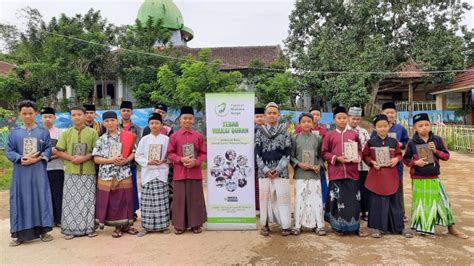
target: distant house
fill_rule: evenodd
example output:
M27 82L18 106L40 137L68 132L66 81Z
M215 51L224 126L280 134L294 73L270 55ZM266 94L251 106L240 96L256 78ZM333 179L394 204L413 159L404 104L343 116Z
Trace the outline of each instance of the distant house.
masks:
M389 75L379 82L377 89L373 91L372 97L375 97L375 109L386 102L395 102L399 111L410 111L410 103L412 103L413 111L424 110L431 110L435 109L435 97L429 93L433 89L440 84L425 83L425 81L429 74L425 73L422 68L422 64L411 59L393 69L393 74Z
M470 124L474 124L474 64L465 70L468 70L457 75L451 83L444 85L439 86L432 90L430 94L436 97L436 110L464 110L465 112L466 123Z

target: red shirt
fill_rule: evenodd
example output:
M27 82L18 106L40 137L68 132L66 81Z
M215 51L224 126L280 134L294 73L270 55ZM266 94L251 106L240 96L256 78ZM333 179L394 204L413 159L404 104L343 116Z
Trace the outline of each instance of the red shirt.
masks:
M378 136L376 136L369 140L363 150L363 158L366 164L371 167L364 185L369 190L379 195L386 196L392 195L396 193L399 187L399 180L397 171L397 167L382 167L378 170L373 168L372 161L377 161L376 148L379 147L388 147L390 158L398 158L400 162L402 159L402 154L399 143L396 139L388 137L383 140Z
M325 126L323 127L319 126L321 125L315 124L313 128L313 131L318 131L320 136L324 139L324 136L325 138L327 132ZM300 126L298 125L295 130L295 133L301 133L302 130Z
M131 122L126 125L123 125L123 129L126 131L130 131L130 130L132 123Z
M359 178L358 163L341 163L336 160L336 157L343 155L344 144L342 143L352 141L357 142L358 146L358 152L359 158L362 158L362 149L358 134L355 130L345 129L341 132L338 128L329 132L323 140L322 151L322 156L324 160L328 162L328 173L330 181L341 179L349 179L358 180Z
M204 136L196 131L193 130L189 131L181 129L175 133L170 136L169 144L167 149L168 155L168 159L174 163L173 180L175 181L179 180L194 179L202 180L202 174L201 165L204 160L206 160L207 154L206 146L204 142ZM192 168L187 168L181 163L182 153L183 155L182 146L185 144L193 144L194 148L194 157L196 160L196 166Z

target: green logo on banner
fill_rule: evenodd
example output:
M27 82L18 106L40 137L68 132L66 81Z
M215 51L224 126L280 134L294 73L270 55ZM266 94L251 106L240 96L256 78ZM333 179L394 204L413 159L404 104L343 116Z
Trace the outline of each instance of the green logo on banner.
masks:
M216 115L220 116L222 117L227 115L228 113L228 108L226 103L224 101L223 103L216 105L215 110Z

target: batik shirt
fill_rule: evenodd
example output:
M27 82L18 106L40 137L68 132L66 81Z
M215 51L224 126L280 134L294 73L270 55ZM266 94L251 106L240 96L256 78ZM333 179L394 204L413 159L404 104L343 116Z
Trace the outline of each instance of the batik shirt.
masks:
M127 178L131 177L130 164L121 165L107 164L102 164L99 168L99 172L98 176L101 180L108 181L112 180L114 177L119 181L123 180ZM119 130L115 136L111 136L108 132L102 135L97 141L92 154L94 156L99 156L104 158L109 159L109 148L112 144L116 143L120 143L120 134ZM135 152L134 148L131 152Z
M355 128L353 128L348 125L347 124L347 128L353 130L357 133L358 133L362 148L364 148L371 137L370 136L367 130L358 126ZM361 171L369 171L369 167L367 165L364 161L361 161L358 166L358 170Z
M288 169L288 164L290 160L291 152L291 139L286 128L282 125L271 126L269 125L264 125L257 132L255 138L255 151L258 169L258 178L266 178L266 173L272 170L277 170L280 174L280 178L289 178Z

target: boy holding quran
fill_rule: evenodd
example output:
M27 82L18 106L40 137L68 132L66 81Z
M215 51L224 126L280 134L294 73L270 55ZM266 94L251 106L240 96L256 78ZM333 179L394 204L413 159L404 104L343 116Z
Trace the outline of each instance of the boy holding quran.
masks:
M207 220L207 215L202 184L202 172L201 168L202 162L206 160L207 152L203 135L192 129L195 121L193 108L189 106L183 106L181 110L179 118L180 128L177 132L171 135L168 148L167 147L168 158L174 165L173 179L174 193L172 208L172 223L175 230L175 234L179 235L185 232L190 227L194 234L202 233L202 226Z
M450 154L444 141L440 136L434 134L431 130L431 124L428 114L424 113L420 113L413 117L413 125L415 132L414 136L408 143L403 159L404 163L410 168L410 173L412 181L412 196L411 227L420 234L431 238L435 238L435 229L436 225L447 226L449 233L459 238L464 239L469 238L466 234L458 230L454 226L454 221L448 196L444 187L440 179L440 160L446 161L450 159Z
M13 164L13 171L12 182L10 192L10 231L12 239L9 246L17 246L26 241L30 241L39 238L44 242L50 241L54 238L47 233L52 230L53 224L53 213L50 188L47 173L46 167L52 152L50 135L47 129L37 126L35 122L35 117L37 110L36 103L26 100L19 103L19 116L22 121L22 125L13 129L9 133L6 148L6 156Z
M400 193L397 193L399 186L399 180L396 166L402 159L402 154L400 146L397 139L388 136L389 126L387 115L380 114L375 117L373 122L376 135L368 141L363 151L363 158L365 162L370 168L365 184L368 191L369 206L368 219L368 227L373 229L372 237L379 238L385 233L402 234L409 239L414 235L404 228L403 213L403 208L401 204Z
M150 232L155 232L170 233L168 229L170 222L168 180L169 165L167 161L166 153L169 141L169 137L162 133L163 121L162 116L158 113L151 113L148 119L148 128L151 132L140 140L135 156L135 160L141 167L141 180L142 184L141 201L141 207L142 227L145 229L137 235L141 237Z
M96 236L94 219L95 215L96 185L96 178L95 165L92 156L92 150L98 137L97 131L85 125L85 115L86 109L82 106L78 106L70 109L71 120L73 121L73 126L62 133L55 148L58 156L64 160L64 180L62 210L61 230L67 241L77 236L88 235L90 238Z
M360 229L360 224L361 198L358 181L359 177L358 166L361 160L362 154L362 149L358 133L353 130L347 128L348 114L344 107L339 106L334 109L333 114L336 129L329 132L323 140L322 151L323 159L328 162L329 184L329 196L326 203L326 220L331 224L331 228L339 235L354 233L365 238L368 234Z
M134 213L133 190L130 166L131 161L134 160L136 135L126 130L119 130L118 118L116 113L112 111L108 111L103 114L103 122L108 131L100 137L96 143L93 151L94 161L100 165L97 184L96 207L96 221L99 225L99 228L103 229L104 225L115 226L112 236L115 238L121 237L123 232L134 235L138 234L138 231L132 226L134 221Z

